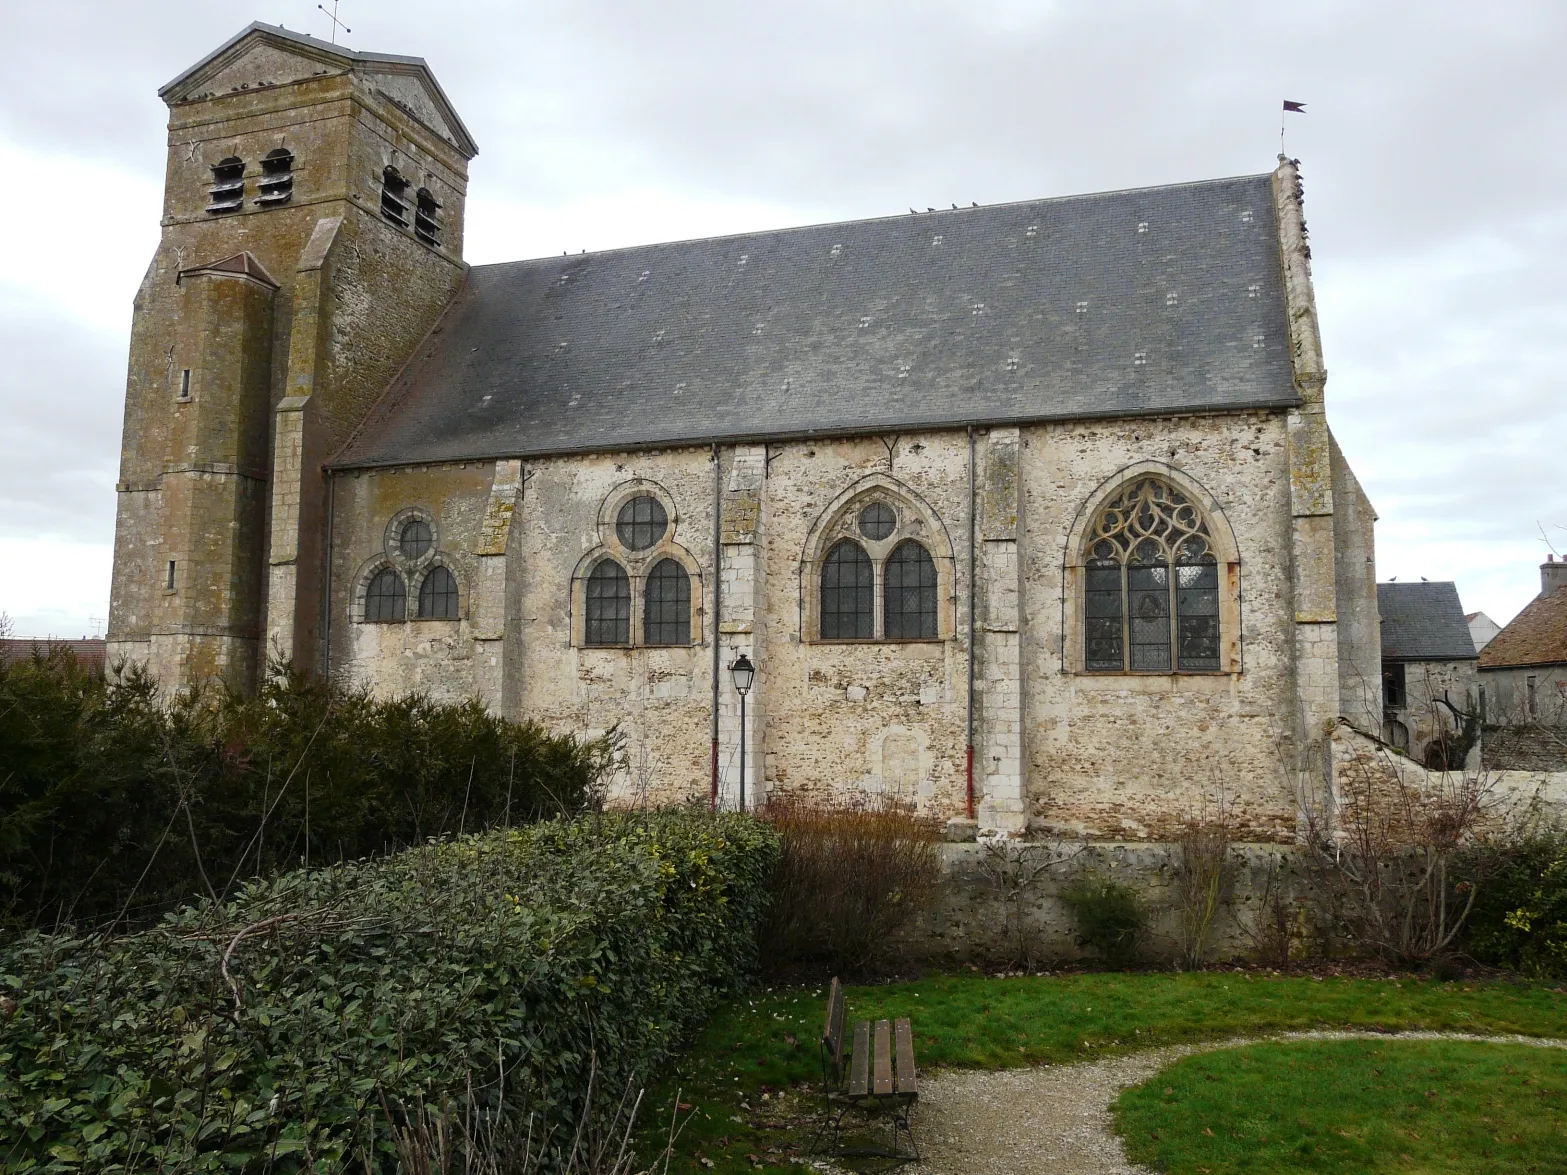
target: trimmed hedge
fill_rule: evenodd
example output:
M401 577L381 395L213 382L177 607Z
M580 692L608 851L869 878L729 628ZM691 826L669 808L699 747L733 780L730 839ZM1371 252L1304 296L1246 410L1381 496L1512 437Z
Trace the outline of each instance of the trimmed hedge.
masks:
M644 1077L751 972L778 838L764 825L745 817L688 811L636 816L594 815L419 847L385 859L294 873L248 887L234 902L181 909L152 930L116 939L29 934L0 952L0 1158L6 1171L318 1171L392 1169L385 1108L475 1100L485 1110L505 1104L558 1131L579 1120L595 1057L602 1090L616 1094L633 1074Z
M442 705L418 694L386 700L278 666L253 698L207 690L164 698L146 673L134 670L108 682L61 649L0 666L0 928L102 927L122 916L132 927L149 925L180 903L231 896L236 882L301 867L379 855L435 838L573 813L596 805L602 777L614 758L614 740L587 741L549 734L539 724L503 722L475 702Z

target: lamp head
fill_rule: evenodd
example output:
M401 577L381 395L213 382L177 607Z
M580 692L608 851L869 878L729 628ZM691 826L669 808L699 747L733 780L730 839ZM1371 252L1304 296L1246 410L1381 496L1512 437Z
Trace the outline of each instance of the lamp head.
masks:
M742 695L747 694L753 683L756 668L743 651L731 665L730 669L735 687L738 693Z

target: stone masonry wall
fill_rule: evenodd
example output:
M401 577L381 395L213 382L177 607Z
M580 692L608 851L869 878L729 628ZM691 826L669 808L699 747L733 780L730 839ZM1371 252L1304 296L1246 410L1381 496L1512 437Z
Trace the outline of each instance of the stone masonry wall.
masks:
M1163 840L1183 817L1223 792L1248 838L1286 841L1295 833L1291 792L1280 769L1278 743L1291 708L1288 472L1282 416L1255 414L1036 427L976 435L981 584L975 721L977 806L987 827L1011 828L1005 800L1016 795L1033 828L1102 839ZM386 692L428 687L441 696L479 696L497 710L589 736L618 726L629 764L616 786L620 798L665 801L707 794L710 775L714 462L706 447L337 475L332 617L334 669ZM726 666L744 650L759 666L748 708L748 803L770 794L853 801L890 796L944 819L965 812L968 450L966 434L956 431L720 449L719 485L724 501L723 617L720 626L720 766L726 803L737 798L738 712ZM1063 599L1066 537L1076 518L1135 465L1153 459L1209 494L1238 547L1236 665L1222 674L1103 675L1069 672L1071 601ZM867 493L895 501L935 558L941 585L938 640L826 643L815 638L816 562ZM582 580L613 530L614 506L635 491L655 494L670 513L669 547L692 575L694 645L680 648L588 648L581 643ZM462 621L363 624L356 595L384 550L388 524L411 507L428 511L464 592ZM1008 782L1007 750L1016 752L1022 778Z

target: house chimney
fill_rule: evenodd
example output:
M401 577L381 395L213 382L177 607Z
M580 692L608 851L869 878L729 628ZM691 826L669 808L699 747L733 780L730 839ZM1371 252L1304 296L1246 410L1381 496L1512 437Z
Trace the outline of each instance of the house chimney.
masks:
M1554 554L1548 554L1546 563L1541 565L1541 597L1550 596L1567 584L1567 559L1556 561Z

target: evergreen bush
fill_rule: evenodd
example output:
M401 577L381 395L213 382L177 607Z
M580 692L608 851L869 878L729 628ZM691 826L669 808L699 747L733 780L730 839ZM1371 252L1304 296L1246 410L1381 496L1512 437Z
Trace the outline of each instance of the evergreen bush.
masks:
M1070 909L1077 924L1079 944L1094 950L1106 961L1114 965L1125 965L1133 960L1146 930L1147 922L1146 905L1134 887L1097 875L1080 876L1061 893L1061 899Z
M427 1105L457 1105L513 1121L531 1116L536 1137L565 1134L582 1118L594 1069L601 1089L617 1093L631 1075L645 1076L754 969L758 926L777 849L772 830L744 816L670 811L643 817L597 814L420 846L386 858L295 872L246 886L232 902L201 902L169 914L156 928L125 936L28 933L0 952L0 1154L6 1171L357 1171L394 1169L396 1145L388 1121Z
M133 670L108 680L78 664L66 649L0 666L0 928L149 924L174 905L202 896L221 899L241 881L287 869L382 854L426 839L530 821L591 806L614 751L612 743L551 736L538 724L503 722L475 702L442 705L418 694L387 701L277 665L260 692L248 698L208 689L163 698L147 674Z
M1567 978L1567 830L1545 830L1508 846L1485 845L1472 851L1464 862L1466 873L1486 873L1486 882L1479 887L1467 927L1466 951L1478 961L1540 977ZM1488 856L1495 859L1488 863L1476 859Z

